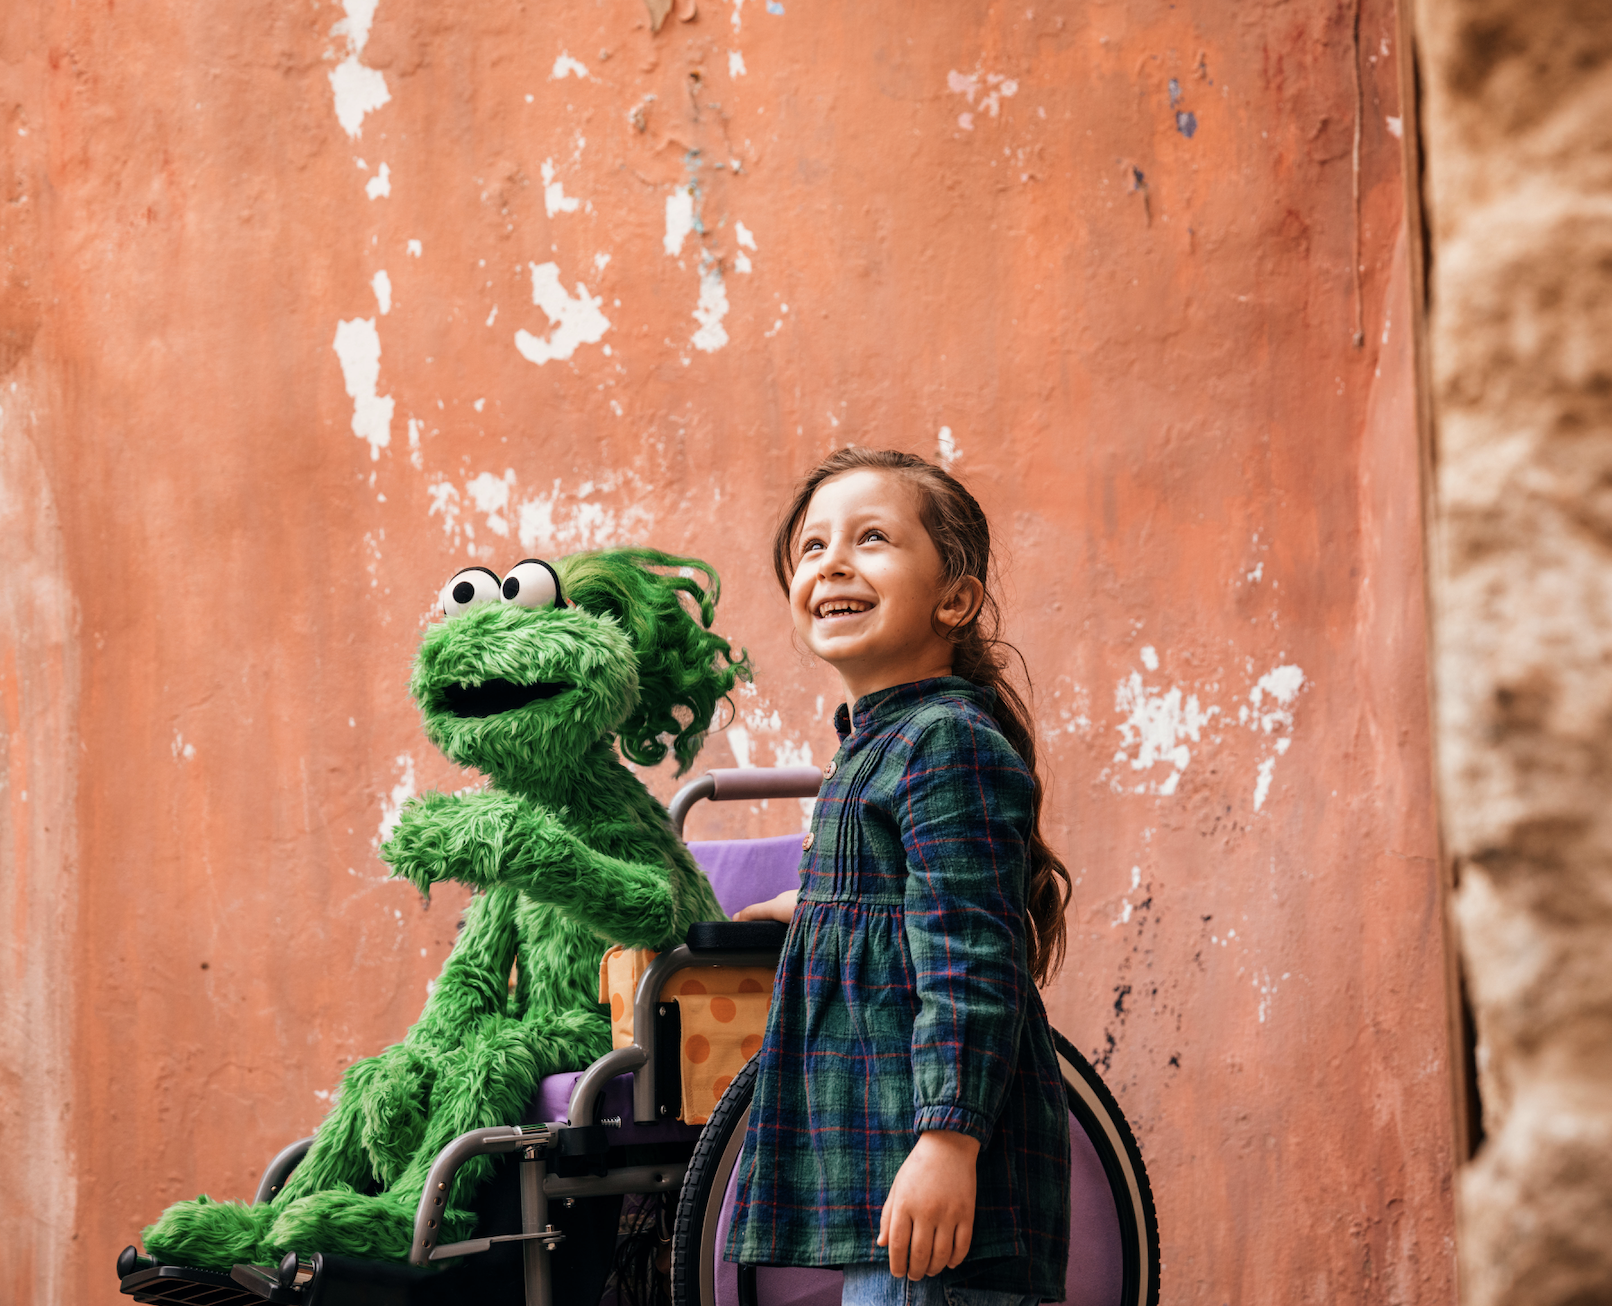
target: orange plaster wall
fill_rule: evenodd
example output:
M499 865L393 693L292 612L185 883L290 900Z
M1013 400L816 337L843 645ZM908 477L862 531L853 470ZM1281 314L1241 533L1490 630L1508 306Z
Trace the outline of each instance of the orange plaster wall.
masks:
M6 280L0 290L0 531L6 594L0 677L0 933L9 1007L0 1034L6 1161L0 1277L23 1303L113 1301L112 1257L166 1202L198 1192L247 1196L267 1155L317 1122L344 1064L401 1036L452 941L461 891L421 898L386 880L372 850L384 818L410 792L464 782L423 741L403 685L437 586L457 566L629 541L702 555L724 573L720 626L753 652L758 682L706 764L824 759L835 683L793 651L764 543L789 481L831 446L854 439L935 453L947 441L1002 541L1011 631L1036 675L1055 838L1077 878L1069 965L1048 998L1055 1021L1101 1062L1140 1133L1160 1203L1167 1302L1450 1301L1452 1133L1429 742L1395 13L1385 0L1343 4L1065 3L976 6L689 0L653 35L640 0L545 6L380 0L367 34L336 5L10 2L0 17ZM700 815L696 834L796 829L796 805Z

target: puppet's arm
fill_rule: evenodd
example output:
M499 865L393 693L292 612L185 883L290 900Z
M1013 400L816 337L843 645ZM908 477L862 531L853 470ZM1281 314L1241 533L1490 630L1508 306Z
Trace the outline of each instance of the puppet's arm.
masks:
M413 1044L437 1047L456 1045L468 1029L487 1015L502 1015L507 1011L509 980L517 949L516 907L519 895L511 888L489 887L487 894L473 898L466 911L464 925L440 975L433 983L420 1018L405 1037Z
M568 830L557 817L514 796L494 791L455 799L450 804L413 801L404 809L395 832L379 851L395 873L425 891L434 882L451 879L477 887L507 885L538 900L553 904L581 923L626 946L661 949L679 940L680 906L667 866L627 861L594 851Z

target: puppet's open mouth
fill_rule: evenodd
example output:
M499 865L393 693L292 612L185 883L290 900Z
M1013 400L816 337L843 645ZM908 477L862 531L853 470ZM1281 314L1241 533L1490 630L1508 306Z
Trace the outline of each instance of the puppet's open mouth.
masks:
M452 713L460 717L483 718L520 708L531 702L555 696L572 687L564 682L544 682L522 685L499 678L492 678L478 685L450 684L443 692L444 703Z

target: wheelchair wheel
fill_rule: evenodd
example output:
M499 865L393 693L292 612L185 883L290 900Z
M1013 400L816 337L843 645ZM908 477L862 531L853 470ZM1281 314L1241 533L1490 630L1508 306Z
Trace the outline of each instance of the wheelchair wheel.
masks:
M1151 1190L1136 1140L1110 1091L1093 1067L1065 1037L1052 1031L1071 1115L1071 1233L1066 1306L1157 1306L1159 1298L1159 1237ZM672 1286L674 1306L838 1306L842 1279L837 1270L738 1266L722 1259L735 1193L737 1164L747 1124L758 1067L753 1058L733 1080L710 1118L691 1158L681 1191L673 1240Z

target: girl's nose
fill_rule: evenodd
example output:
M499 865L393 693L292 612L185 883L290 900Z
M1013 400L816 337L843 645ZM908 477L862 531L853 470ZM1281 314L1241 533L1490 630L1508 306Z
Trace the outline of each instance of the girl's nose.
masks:
M829 541L819 557L819 575L844 575L850 572L851 552L843 537L836 536Z

